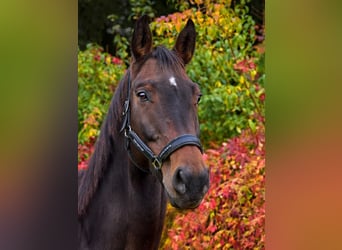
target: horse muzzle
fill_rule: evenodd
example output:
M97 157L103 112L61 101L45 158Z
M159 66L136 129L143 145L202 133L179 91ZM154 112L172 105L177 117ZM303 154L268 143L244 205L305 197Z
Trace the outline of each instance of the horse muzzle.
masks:
M175 152L175 158L172 155L169 168L170 172L166 173L168 174L164 176L163 182L169 197L170 203L175 207L182 209L189 209L197 207L201 202L204 196L209 189L209 170L204 164L201 155L199 160L197 155L191 155L191 151L199 151L195 148L190 146L184 148L184 152ZM173 172L172 164L177 166ZM181 164L181 162L186 162L189 164ZM179 153L178 158L177 157L177 153ZM178 150L182 151L182 149ZM185 158L185 156L189 156Z

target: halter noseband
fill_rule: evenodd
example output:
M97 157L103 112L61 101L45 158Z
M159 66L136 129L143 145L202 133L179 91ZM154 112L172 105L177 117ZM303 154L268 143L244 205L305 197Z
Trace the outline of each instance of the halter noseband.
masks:
M124 131L124 134L126 138L126 148L133 163L140 169L145 172L147 172L146 170L139 167L134 161L131 154L130 149L130 142L132 142L136 147L151 163L160 181L162 181L162 177L161 168L164 161L175 151L183 146L188 145L197 146L203 154L203 149L199 139L195 136L190 134L185 134L175 138L168 143L161 151L157 156L153 152L142 140L132 129L130 125L130 94L131 88L130 73L128 70L128 84L127 97L124 103L124 106L122 114L123 118L123 124L120 132Z

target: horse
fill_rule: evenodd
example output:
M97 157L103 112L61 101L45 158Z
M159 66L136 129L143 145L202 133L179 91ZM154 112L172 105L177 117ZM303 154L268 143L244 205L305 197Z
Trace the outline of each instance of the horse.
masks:
M78 249L98 249L102 250L117 249L158 249L162 232L167 202L178 209L193 209L198 207L209 187L209 170L202 158L203 149L199 137L199 124L197 112L201 93L198 85L190 80L185 71L185 67L194 55L196 34L194 23L190 18L179 34L174 47L170 50L163 46L152 47L152 35L147 17L143 16L136 21L131 42L132 59L114 94L107 114L103 124L87 169L79 172L78 189Z

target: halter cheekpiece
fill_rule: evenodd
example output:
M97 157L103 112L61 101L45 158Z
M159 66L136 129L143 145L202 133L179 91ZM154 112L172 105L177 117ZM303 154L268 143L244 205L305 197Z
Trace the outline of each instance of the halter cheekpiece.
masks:
M163 162L175 151L183 146L190 145L198 147L203 154L203 149L200 141L198 137L190 134L185 134L175 138L168 143L161 151L157 156L153 152L142 140L132 129L130 125L130 96L131 88L130 71L128 71L128 80L127 97L124 103L122 115L123 117L123 123L120 132L124 132L126 140L126 149L128 152L132 162L141 170L145 172L151 172L144 169L138 166L133 159L130 150L130 143L131 141L142 154L150 161L154 171L161 182L162 180L162 175L161 170Z

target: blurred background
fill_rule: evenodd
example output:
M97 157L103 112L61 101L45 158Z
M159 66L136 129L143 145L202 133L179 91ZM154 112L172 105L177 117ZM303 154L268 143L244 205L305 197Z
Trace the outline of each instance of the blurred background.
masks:
M151 28L155 45L162 44L171 49L174 45L177 36L190 17L194 21L197 33L195 55L186 70L191 80L199 84L203 95L199 107L199 116L201 132L200 138L206 149L204 157L211 170L211 187L208 194L198 209L186 212L181 212L169 206L167 212L164 231L160 249L243 249L254 248L263 249L265 245L265 124L265 54L264 1L210 1L206 0L186 1L134 1L87 1L79 1L78 44L78 115L79 169L86 168L87 164L114 91L130 62L130 44L132 28L136 19L145 14L151 18Z
M166 1L164 11L152 3L134 6L139 9L151 6L153 15L151 24L156 42L169 46L188 16L194 19L198 35L195 57L188 68L188 73L206 92L200 105L202 139L206 144L206 157L214 177L219 176L203 204L203 215L170 211L171 219L163 238L163 248L175 247L180 241L191 250L202 240L204 247L222 249L244 249L232 244L243 244L247 249L341 249L341 206L341 105L340 65L342 37L341 30L341 3L337 1L269 1L265 3L264 25L261 30L255 28L259 23L250 2L215 2L211 8L201 8L211 2L185 1L189 6ZM97 106L96 101L79 102L87 78L99 83L91 86L113 91L120 76L127 66L129 31L139 13L133 11L131 5L118 14L114 11L106 12L87 10L103 16L100 20L87 16L94 22L100 21L96 35L91 33L81 20L86 14L87 5L102 9L92 1L3 1L0 5L0 220L0 249L74 249L76 245L77 225L77 166L85 167L97 131L88 114L92 114L100 124L105 109L106 101ZM262 139L254 140L262 129L266 124L266 172L262 154L256 152L265 152ZM98 75L82 75L87 67L97 69L100 64ZM104 42L104 33L113 40L112 48ZM265 104L265 120L249 114L260 114ZM94 103L100 112L80 103ZM226 116L233 125L231 128L222 122ZM235 177L224 180L224 170ZM261 220L252 220L247 215L260 215ZM238 154L243 148L248 151L237 159ZM266 192L264 188L265 172L267 173ZM193 223L181 224L184 219L188 222L191 217ZM265 96L257 94L259 90L267 92ZM228 197L230 190L237 194ZM220 233L225 241L218 241ZM196 71L207 70L204 75ZM239 168L243 159L245 167ZM127 14L129 18L119 22ZM103 72L115 72L108 76ZM266 216L262 209L266 205ZM241 210L227 210L235 207ZM181 230L188 227L187 233ZM222 108L214 104L221 103Z

